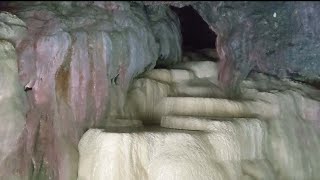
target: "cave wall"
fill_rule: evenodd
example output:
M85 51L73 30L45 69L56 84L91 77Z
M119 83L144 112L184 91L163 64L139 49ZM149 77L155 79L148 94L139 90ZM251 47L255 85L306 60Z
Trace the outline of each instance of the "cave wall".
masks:
M26 130L25 126L26 122L25 114L29 107L27 101L23 88L19 82L17 59L17 55L15 49L15 47L18 42L18 38L26 34L26 24L16 16L5 12L0 12L0 38L1 36L0 45L0 82L1 86L0 91L0 164L0 179L13 179L19 176L18 174L20 169L23 164L24 157L20 154L20 150L25 145L26 137L24 137ZM10 170L10 176L5 175Z
M13 125L18 128L10 132L10 122L3 118L4 125L1 130L1 137L10 135L11 139L5 143L13 144L9 150L3 145L0 152L8 164L0 162L6 167L0 167L0 177L7 179L76 179L78 160L77 144L83 133L90 127L104 127L113 116L122 112L127 89L133 78L139 74L153 68L156 64L165 65L177 62L181 59L181 37L177 17L164 4L169 4L180 7L190 4L194 7L217 35L217 48L220 59L219 80L225 86L234 85L248 75L251 69L280 77L288 77L310 82L318 81L320 64L318 47L319 43L317 35L319 31L318 19L319 13L318 9L319 4L312 2L184 2L152 3L157 6L143 7L140 3L113 2L10 2L7 10L21 18L11 23L10 15L0 19L2 23L1 32L4 55L10 52L10 57L4 56L12 67L17 59L21 86L17 84L16 76L17 72L15 68L9 69L3 68L0 73L11 74L15 84L3 85L1 90L12 93L8 98L15 103L16 112L6 111L7 107L1 108L1 113L19 117ZM28 103L24 102L23 86L26 91ZM22 36L21 29L27 29L27 34ZM13 29L13 34L7 33Z
M169 7L165 6L146 6L146 12L151 21L151 27L154 34L156 42L160 45L159 50L159 56L157 60L157 65L162 66L169 66L174 64L181 60L182 52L181 43L182 45L182 37L180 28L180 24L178 16L172 11L167 8Z
M320 55L319 48L319 39L316 35L320 32L318 19L319 15L319 4L315 2L295 2L281 1L259 2L245 1L241 2L231 1L196 1L143 1L139 3L151 6L164 5L171 5L179 8L190 5L197 11L208 24L211 29L217 34L216 46L220 59L219 79L222 85L233 94L238 90L239 84L252 70L265 73L280 78L289 78L311 84L319 88L320 76L319 70L320 64L318 60Z
M223 85L227 86L231 84L236 84L247 76L251 70L265 73L276 76L280 78L289 78L314 84L320 81L320 60L319 62L320 54L319 47L320 43L318 35L320 31L319 20L320 11L318 11L320 4L315 2L283 2L279 1L275 2L231 2L216 1L210 2L193 3L192 5L209 25L212 30L217 34L216 46L221 60L219 78Z
M209 26L192 6L185 6L181 8L173 7L175 6L170 6L171 9L176 13L179 18L180 22L181 30L182 38L183 36L182 47L183 51L191 51L207 49L215 49L216 35L209 27Z
M9 2L6 9L20 18L25 24L27 31L25 35L17 35L16 48L21 89L25 88L30 108L28 112L21 111L26 118L22 118L20 124L14 124L18 129L14 137L23 137L17 151L21 154L10 161L15 169L10 166L1 168L0 177L8 180L12 178L23 179L77 179L78 155L77 147L79 139L88 128L107 126L110 119L122 109L127 89L135 76L155 66L160 55L163 62L178 62L181 57L181 43L179 22L177 18L168 7L162 6L147 9L137 3L119 2ZM1 147L1 154L5 148ZM165 33L164 37L160 31ZM14 51L12 46L10 51ZM1 29L3 33L7 32Z

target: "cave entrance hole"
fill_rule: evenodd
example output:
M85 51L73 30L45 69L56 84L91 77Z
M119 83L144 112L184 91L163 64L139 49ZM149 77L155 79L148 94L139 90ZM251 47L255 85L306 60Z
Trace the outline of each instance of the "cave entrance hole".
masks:
M182 50L183 52L188 51L196 51L198 50L210 48L211 49L215 49L216 34L209 28L209 26L192 6L185 6L181 8L173 7L175 6L170 6L171 10L176 13L179 18L182 37Z
M180 29L182 40L181 48L182 52L181 62L188 61L204 61L208 60L217 62L220 59L216 50L216 40L217 36L215 32L211 29L207 23L193 7L190 5L188 6L180 7L170 6L169 7L177 16L179 20L180 25ZM165 64L157 63L157 65L153 68L158 69L165 68L169 68L174 64Z

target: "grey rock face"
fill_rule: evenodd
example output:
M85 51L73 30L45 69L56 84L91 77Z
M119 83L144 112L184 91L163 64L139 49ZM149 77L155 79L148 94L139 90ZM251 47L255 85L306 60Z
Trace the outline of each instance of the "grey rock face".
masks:
M254 70L283 78L291 78L308 82L319 81L320 77L320 60L320 53L319 49L320 43L318 35L320 31L319 24L320 11L318 11L320 4L316 2L203 2L192 5L217 34L217 49L221 60L220 73L220 80L225 84L232 82L236 82L246 77L251 70Z
M21 143L24 138L26 121L26 112L28 108L26 100L26 96L19 81L16 50L14 46L19 36L20 38L26 31L26 24L14 15L6 12L1 12L0 15L0 84L0 125L0 179L11 179L17 177L16 173L23 159L19 155L19 150L21 150L22 143Z
M159 58L157 64L161 66L166 66L174 64L181 60L182 51L181 48L182 41L182 37L180 33L180 25L178 17L166 6L162 5L157 6L151 6L147 7L147 12L149 17L151 21L151 26L156 39L160 46L159 53Z

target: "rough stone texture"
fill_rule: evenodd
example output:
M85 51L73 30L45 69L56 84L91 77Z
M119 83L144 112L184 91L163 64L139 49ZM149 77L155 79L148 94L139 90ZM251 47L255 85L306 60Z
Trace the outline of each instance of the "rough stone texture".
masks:
M17 43L17 39L26 33L26 27L25 23L15 16L5 12L1 12L0 15L0 83L1 86L0 91L0 144L0 179L13 179L17 177L24 158L18 153L24 146L23 142L25 138L26 111L28 110L28 106L26 96L23 90L23 86L19 82L17 59L14 45Z
M195 3L195 1L139 1L139 3L150 6L166 5L169 5L181 8L182 7L186 6L187 5L191 5Z
M0 34L2 38L0 50L8 62L10 66L15 67L14 47L16 46L20 79L27 93L31 109L27 114L27 124L24 119L23 94L15 78L16 70L3 68L9 65L1 65L0 80L10 84L0 88L9 93L18 111L11 114L6 103L0 102L1 106L6 105L0 112L9 115L2 119L1 136L11 136L2 142L1 153L5 162L0 164L0 178L7 179L76 179L78 160L77 144L84 131L92 127L103 127L114 122L114 115L121 114L127 89L133 77L153 67L160 56L159 65L179 61L181 51L179 45L181 38L178 31L177 19L163 4L181 7L188 4L194 7L218 35L217 45L220 62L219 80L225 85L234 84L246 77L251 69L283 77L290 77L307 81L319 80L318 42L319 25L318 21L319 13L319 4L312 2L202 2L198 3L168 2L151 3L152 7L143 8L139 3L113 2L12 2L13 8L7 8L27 23L28 35L23 39L24 23L13 16L0 14ZM320 127L319 118L319 102L301 97L294 90L278 98L272 91L270 98L274 104L280 104L282 109L290 116L279 116L277 120L270 124L270 141L269 152L270 161L277 161L275 169L283 179L295 179L319 177L315 168L320 160L309 155L319 153L318 132L312 129ZM10 129L12 121L6 121L6 117L16 116L13 127L17 129ZM275 84L275 91L283 91L284 84ZM312 96L319 101L319 91ZM10 150L5 146L12 143ZM284 148L280 154L278 147ZM14 79L8 81L2 77ZM292 171L296 174L286 174ZM14 89L8 91L9 86Z
M13 2L8 4L9 9L26 23L28 30L27 36L18 38L17 47L20 80L27 92L28 99L31 104L31 109L27 115L26 133L24 134L25 142L21 155L25 159L19 159L25 173L20 178L26 178L26 174L32 179L52 179L56 180L76 179L78 164L77 144L84 131L92 127L106 127L110 119L111 125L114 119L111 115L118 114L122 109L127 89L132 79L139 74L154 67L160 54L160 49L165 49L173 43L176 48L162 54L164 62L169 58L173 61L178 61L181 55L180 44L180 32L178 22L171 19L177 19L174 14L170 13L168 7L161 7L154 9L153 18L147 16L146 11L142 6L136 3L120 2ZM162 43L167 36L158 37L159 33L153 33L153 25L167 32L172 39L168 42Z
M217 49L221 60L219 78L223 85L227 85L231 83L235 83L247 76L250 71L254 70L277 76L281 78L288 77L312 83L320 80L320 53L319 49L320 43L318 35L320 31L319 21L320 11L318 11L320 4L316 2L244 2L219 1L210 2L196 3L192 5L210 26L210 27L217 35Z
M157 41L160 45L159 54L159 58L157 62L157 66L169 66L174 64L181 60L182 51L181 48L182 42L182 38L181 34L175 32L180 32L180 25L178 17L166 6L162 5L157 6L151 6L147 7L148 18L149 16L151 21L151 26Z

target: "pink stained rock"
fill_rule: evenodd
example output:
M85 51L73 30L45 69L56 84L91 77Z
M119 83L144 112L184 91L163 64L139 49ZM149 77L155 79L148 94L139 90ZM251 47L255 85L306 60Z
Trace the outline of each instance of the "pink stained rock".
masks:
M19 73L21 84L25 87L31 108L27 115L27 123L21 143L21 157L16 158L22 161L23 167L16 169L23 170L29 177L39 179L77 179L78 160L77 144L83 133L89 128L106 126L106 122L110 116L122 111L126 92L133 78L139 74L154 67L159 55L158 49L169 44L160 44L155 41L155 36L151 27L150 19L141 5L132 5L126 2L46 2L18 3L12 2L10 6L15 7L13 12L27 24L28 35L18 38L17 48ZM170 31L170 37L177 33L180 37L179 26L174 24L166 15L160 14L162 21L153 23L165 30ZM176 57L171 60L176 63L181 55L180 38L170 41L178 48L170 49L168 58Z

